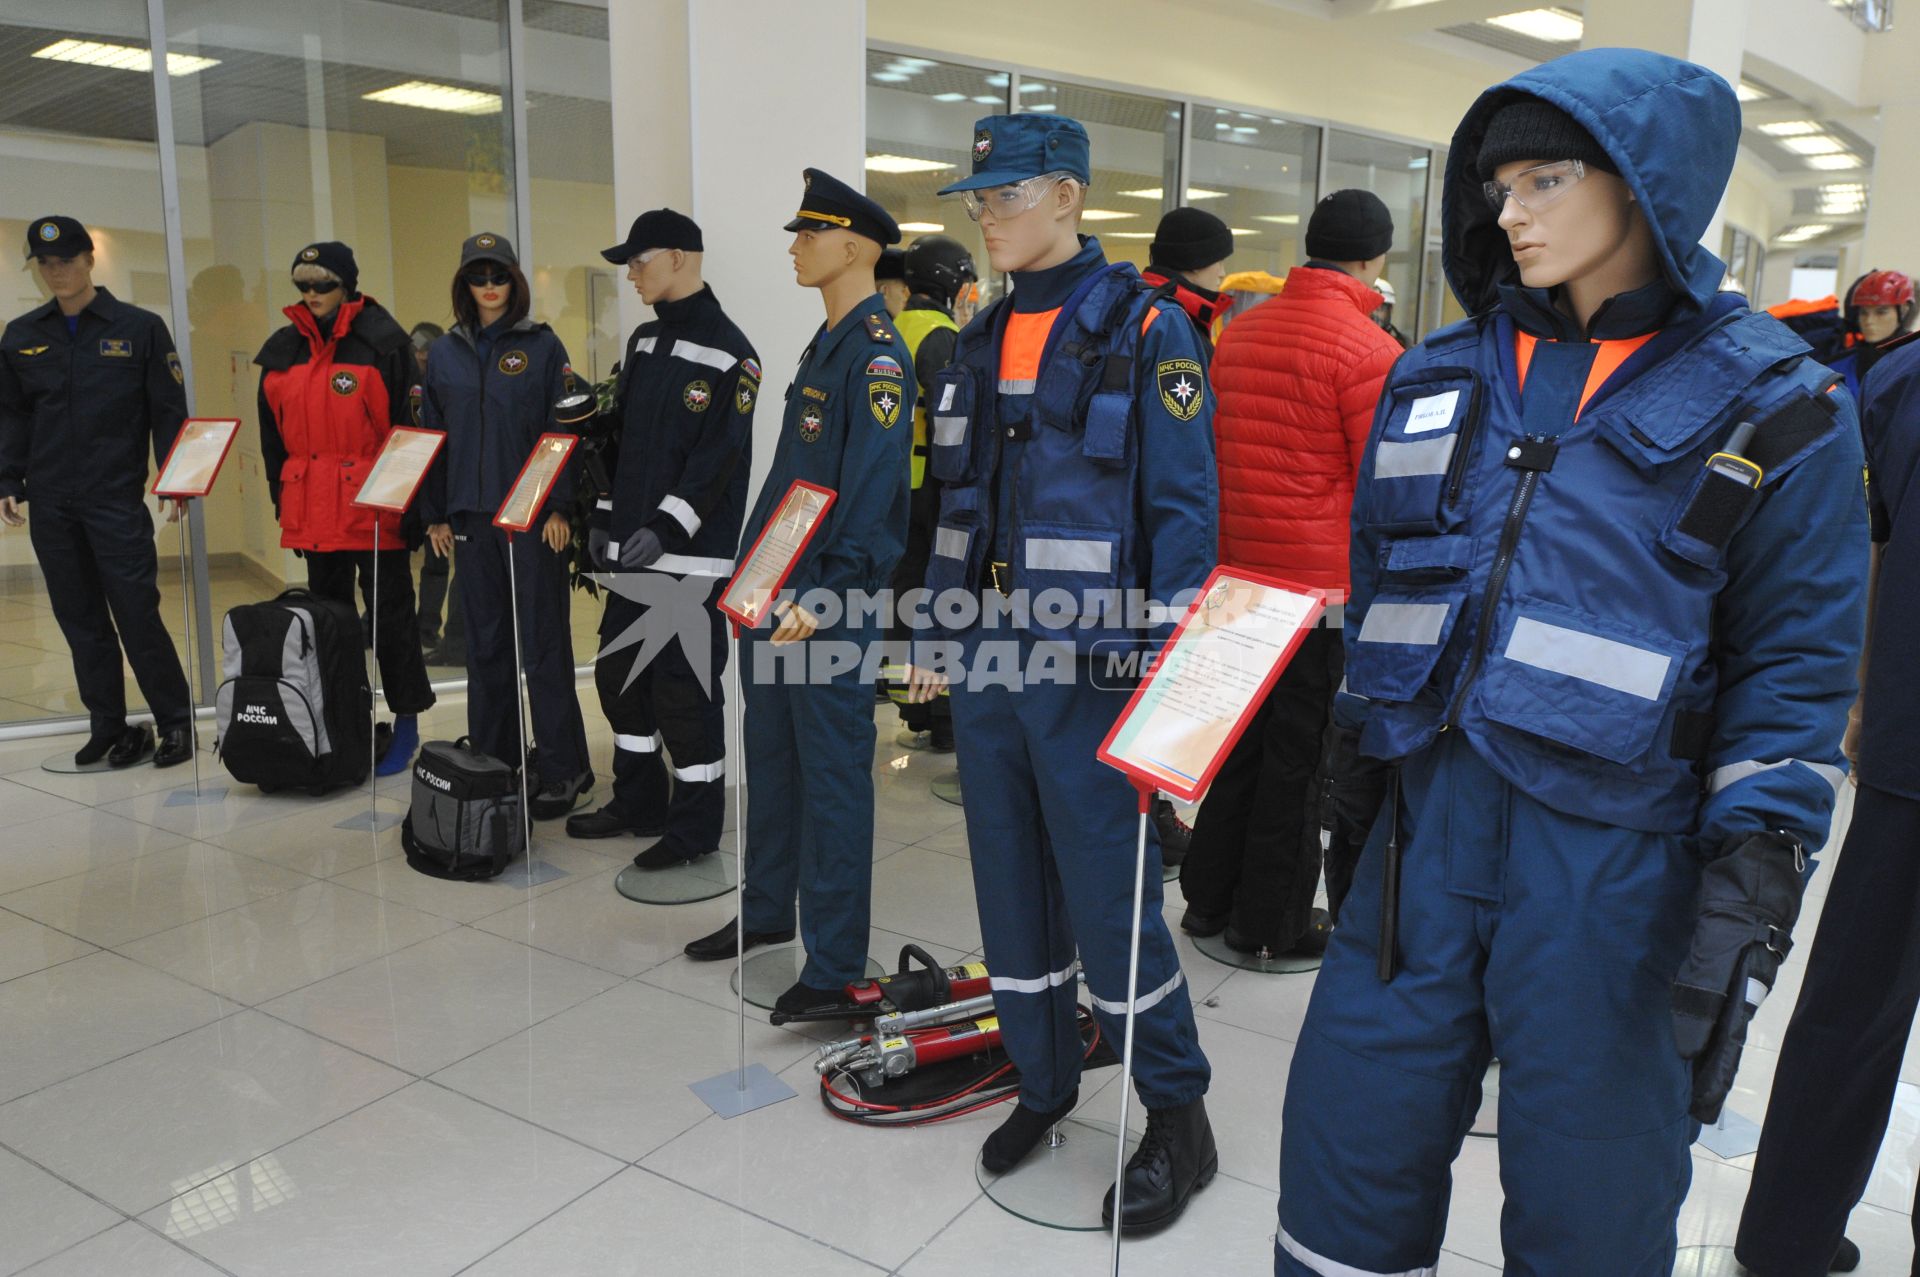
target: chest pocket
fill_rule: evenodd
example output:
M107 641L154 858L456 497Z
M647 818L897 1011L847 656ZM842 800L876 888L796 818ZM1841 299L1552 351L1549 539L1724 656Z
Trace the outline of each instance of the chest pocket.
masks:
M972 369L955 363L935 375L927 411L929 422L928 469L937 480L949 484L970 482L975 472L972 450L981 405L977 379Z
M1416 381L1388 388L1385 425L1369 460L1372 471L1367 523L1381 531L1417 535L1454 531L1463 521L1463 486L1484 408L1484 394L1478 376L1467 368L1435 368Z

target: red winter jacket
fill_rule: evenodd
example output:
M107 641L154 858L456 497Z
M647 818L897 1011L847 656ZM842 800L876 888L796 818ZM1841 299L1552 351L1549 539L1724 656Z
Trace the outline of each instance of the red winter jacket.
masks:
M378 302L361 295L339 306L327 337L304 304L284 308L291 323L271 335L254 362L263 368L258 401L264 467L282 530L281 546L306 551L372 550L375 512L351 505L393 426L409 423L409 389L415 368L408 335ZM406 548L399 514L380 515L380 545L383 550Z
M1214 421L1220 493L1221 559L1229 566L1270 573L1305 586L1345 591L1349 584L1348 537L1355 478L1381 389L1401 346L1367 317L1382 303L1381 295L1340 270L1296 266L1279 294L1232 319L1224 329L1210 369L1217 400Z

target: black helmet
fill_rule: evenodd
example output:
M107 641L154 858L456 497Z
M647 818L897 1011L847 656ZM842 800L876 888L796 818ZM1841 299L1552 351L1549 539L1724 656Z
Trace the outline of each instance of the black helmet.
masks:
M919 237L905 251L905 280L911 291L930 295L950 303L964 285L978 280L972 256L958 241L938 233Z

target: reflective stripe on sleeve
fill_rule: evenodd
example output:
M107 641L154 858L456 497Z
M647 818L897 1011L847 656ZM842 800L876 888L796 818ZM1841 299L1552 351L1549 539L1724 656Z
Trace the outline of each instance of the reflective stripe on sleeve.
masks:
M1070 982L1074 977L1075 965L1071 962L1067 967L1033 979L1021 979L999 976L990 976L990 988L996 992L1023 993L1029 994L1042 993Z
M1452 605L1443 603L1376 603L1366 611L1358 638L1360 642L1388 643L1427 646L1437 643Z
M1668 655L1593 634L1523 617L1517 621L1504 652L1507 659L1582 680L1648 700L1659 700L1672 659Z
M721 779L725 773L725 761L720 761L693 765L686 767L674 766L670 769L677 780L691 783L709 782Z
M1814 772L1834 788L1837 795L1846 778L1846 770L1834 765L1794 759L1771 762L1743 760L1716 768L1710 775L1708 783L1709 794L1715 793L1749 776L1795 764L1805 767Z
M1321 1277L1437 1277L1437 1265L1432 1265L1395 1272L1385 1272L1363 1269L1328 1258L1309 1249L1288 1233L1283 1227L1279 1230L1277 1239L1280 1245L1287 1253Z
M970 539L970 532L965 529L939 527L936 532L934 552L938 556L960 559L965 559Z
M1410 442L1382 442L1376 447L1373 465L1373 478L1378 479L1406 478L1445 474L1458 439L1458 434L1449 434L1440 438Z
M689 537L695 535L703 523L689 503L676 496L668 495L661 500L658 509L675 519L684 529Z
M1183 972L1176 970L1175 974L1159 987L1138 997L1135 1003L1135 1015L1143 1014L1180 987L1184 980ZM1125 1001L1110 1001L1099 997L1089 989L1089 997L1095 1007L1111 1014L1125 1016L1127 1009Z
M1113 546L1106 541L1085 539L1033 537L1025 543L1025 567L1035 570L1072 571L1103 573L1111 570Z
M681 339L675 341L670 353L672 357L685 359L712 367L721 372L729 371L738 361L733 355L721 350Z
M657 753L661 746L661 737L656 733L651 736L641 736L622 734L615 734L615 749L638 753Z
M657 342L657 336L650 335L636 340L634 347L634 353L652 353L655 349Z

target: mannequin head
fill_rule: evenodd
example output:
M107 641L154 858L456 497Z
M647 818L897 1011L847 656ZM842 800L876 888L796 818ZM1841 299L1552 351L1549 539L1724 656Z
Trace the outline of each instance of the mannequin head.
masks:
M825 288L847 279L866 278L866 292L872 292L872 273L881 253L881 245L872 239L845 229L803 229L796 231L788 251L793 260L796 280L802 287Z
M675 248L652 248L628 258L626 276L643 303L649 306L679 300L698 292L703 286L703 253Z
M980 200L978 222L993 270L1015 272L1042 269L1070 259L1079 248L1078 229L1088 189L1074 177L1053 173L977 193Z
M1861 337L1870 344L1877 344L1887 341L1898 333L1900 324L1900 309L1893 305L1862 306L1858 311L1857 322Z
M300 300L316 320L325 320L335 314L346 297L346 290L338 275L326 267L311 263L300 263L293 268L292 277L295 287L300 290Z
M1590 164L1578 172L1535 172L1563 157L1538 157L1504 162L1494 172L1493 181L1512 190L1504 199L1497 219L1508 240L1523 286L1542 289L1564 288L1563 305L1584 327L1601 304L1614 296L1645 286L1658 277L1660 268L1652 230L1624 179Z
M51 297L64 304L87 296L93 291L92 273L94 268L94 254L90 251L84 251L70 257L48 256L35 257L38 271Z

